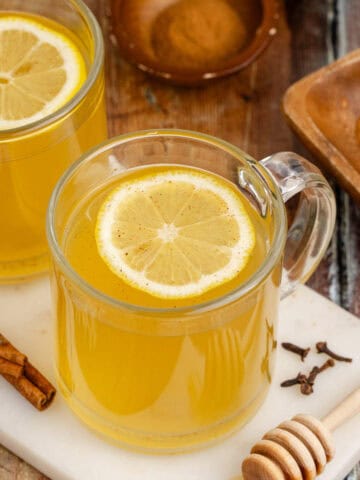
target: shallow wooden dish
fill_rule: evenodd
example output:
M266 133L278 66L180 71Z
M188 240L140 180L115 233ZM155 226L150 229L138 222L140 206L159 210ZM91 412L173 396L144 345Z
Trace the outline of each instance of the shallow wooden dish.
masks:
M273 37L277 33L278 5L277 0L227 0L228 4L235 10L246 27L246 36L243 45L239 46L238 51L210 68L202 67L181 67L167 64L157 58L152 42L152 28L158 17L169 7L176 4L179 0L111 0L112 15L111 16L113 32L117 38L121 55L129 62L134 64L140 69L169 83L184 86L195 86L204 84L214 79L226 76L236 72L247 66L257 58L268 45ZM169 58L172 51L169 49Z
M307 146L319 159L323 167L333 174L339 182L356 200L360 203L360 48L333 63L303 78L288 89L283 100L283 108L285 115L291 126Z

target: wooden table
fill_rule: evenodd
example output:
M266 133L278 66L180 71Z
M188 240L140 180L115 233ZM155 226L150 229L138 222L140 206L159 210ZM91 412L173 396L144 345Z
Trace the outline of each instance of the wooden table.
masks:
M107 95L110 135L141 129L163 127L175 127L197 130L221 137L239 146L259 160L271 153L283 150L292 150L312 159L310 155L290 131L283 118L280 105L282 96L289 85L303 76L351 50L360 46L360 0L289 0L282 4L277 37L259 60L241 73L201 89L183 89L166 86L146 76L121 60L110 25L110 0L85 0L100 21L104 33L107 50ZM321 265L311 279L308 285L360 317L360 210L332 179L337 198L338 218L332 242ZM44 476L35 471L19 459L0 447L0 480L46 480ZM360 467L347 478L354 480L360 478Z

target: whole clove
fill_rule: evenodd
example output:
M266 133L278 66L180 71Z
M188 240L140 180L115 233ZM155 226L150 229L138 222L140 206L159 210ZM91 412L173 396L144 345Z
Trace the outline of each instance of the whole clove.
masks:
M295 378L287 380L281 383L281 387L290 387L299 384L301 393L305 395L309 395L313 393L313 386L318 375L327 369L335 365L335 361L330 358L320 367L316 366L313 367L308 376L301 373L298 374Z
M316 343L316 348L318 353L324 353L326 354L333 359L339 361L351 363L352 362L352 358L342 356L335 353L328 348L327 343L328 342L320 342Z
M309 375L307 378L307 382L311 385L313 385L318 375L323 372L327 369L335 366L335 362L334 360L330 358L320 367L314 366Z
M309 383L308 377L305 375L301 373L299 373L295 378L287 380L281 383L281 387L290 387L299 384L301 393L305 395L309 395L314 392L313 391L313 385Z
M304 395L308 395L312 394L314 390L313 389L313 385L306 381L306 382L301 384L300 389L301 393Z
M300 390L302 394L309 395L313 393L314 389L313 387L318 375L329 368L334 367L335 361L352 362L352 358L345 357L337 354L329 349L326 342L316 342L316 348L318 353L325 353L330 357L321 367L314 366L311 370L308 376L305 375L300 372L295 378L288 379L281 383L281 387L290 387L296 385L300 385ZM306 348L304 349L298 346L288 342L284 342L281 346L285 349L300 356L300 357L303 362L310 350L310 348Z
M307 377L303 374L299 373L296 378L285 380L285 381L281 383L281 387L285 387L284 388L293 386L298 384L302 384L307 382Z
M288 342L284 342L280 345L286 350L296 354L300 356L302 361L304 361L304 360L310 351L310 348L302 348L294 344Z

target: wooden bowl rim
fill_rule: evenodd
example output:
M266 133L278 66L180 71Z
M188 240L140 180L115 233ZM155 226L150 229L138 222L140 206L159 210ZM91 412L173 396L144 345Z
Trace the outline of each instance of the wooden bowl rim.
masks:
M278 0L260 0L263 10L263 16L262 21L256 30L252 40L247 47L236 55L230 58L218 69L212 71L204 70L190 71L170 69L164 70L160 62L152 61L145 56L141 56L140 50L128 49L128 39L125 29L118 33L118 25L114 29L114 23L121 22L115 12L113 12L113 32L118 40L118 44L122 55L128 62L136 65L139 69L173 84L187 86L200 85L212 80L233 74L244 68L254 61L265 49L269 44L277 31L276 25L279 17L278 8ZM113 6L120 6L124 0L117 0L113 2Z

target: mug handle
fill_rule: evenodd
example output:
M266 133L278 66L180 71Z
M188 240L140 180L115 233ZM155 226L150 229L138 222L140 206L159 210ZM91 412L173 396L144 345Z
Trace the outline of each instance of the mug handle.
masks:
M281 288L281 299L292 293L299 283L304 283L316 269L330 242L334 228L336 215L336 204L334 194L328 183L317 167L297 154L290 152L279 152L260 161L275 181L280 190L284 203L288 202L291 198L300 193L294 212L287 207L288 216L293 213L293 219L288 230L287 238L284 255L284 261L283 276Z

